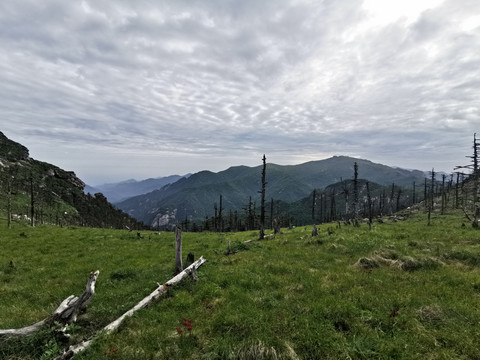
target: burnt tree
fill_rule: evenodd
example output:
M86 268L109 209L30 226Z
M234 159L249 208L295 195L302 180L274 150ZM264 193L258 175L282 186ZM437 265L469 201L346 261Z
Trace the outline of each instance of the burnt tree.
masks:
M265 221L265 198L266 178L266 158L264 153L263 157L262 180L262 187L260 191L259 192L261 195L261 200L260 221L260 234L259 238L260 240L264 239L265 233L264 235Z
M473 155L467 157L471 159L471 164L464 166L458 166L454 169L460 169L462 168L471 170L470 178L472 179L473 186L473 216L471 217L465 212L466 215L472 223L472 226L476 228L480 225L478 224L480 216L480 206L478 193L479 187L480 170L479 165L479 159L478 154L480 145L476 138L476 134L475 132L473 143Z
M312 223L315 223L315 214L316 198L316 190L313 190L312 203Z
M357 219L358 215L358 198L359 194L358 185L358 165L355 161L354 166L354 172L353 189L353 193L354 197L353 204L354 218Z
M428 224L426 225L431 225L431 212L433 211L434 205L434 196L435 178L436 174L434 170L434 168L432 168L431 175L430 194L430 196L428 200L427 199L428 205Z
M223 232L224 229L223 224L223 219L222 215L223 207L223 199L222 195L220 195L219 204L219 218L218 220L219 224L219 228L220 232Z

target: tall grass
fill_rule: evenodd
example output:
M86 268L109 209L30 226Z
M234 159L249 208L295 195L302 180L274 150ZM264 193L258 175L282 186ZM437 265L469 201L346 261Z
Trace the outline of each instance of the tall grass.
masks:
M131 317L114 333L101 336L79 359L382 359L398 358L461 359L480 358L480 311L478 305L480 298L480 233L470 227L461 227L461 215L433 216L431 226L426 226L426 215L417 212L406 221L377 224L369 231L368 226L335 228L331 236L325 230L335 224L321 225L319 238L311 238L311 227L283 229L283 233L263 241L246 243L242 241L259 236L254 232L218 234L214 233L183 233L183 252L206 256L207 262L198 270L199 282L189 280L170 289L167 297ZM47 316L68 295L82 293L90 270L100 270L95 297L72 330L74 339L90 336L134 305L157 286L170 278L174 270L174 234L168 233L142 232L143 239L128 231L41 226L33 228L17 224L10 230L0 223L0 328L15 328L31 324ZM0 359L48 359L62 343L50 329L30 338L21 340L0 340ZM228 239L235 254L226 256ZM182 325L183 319L191 320L191 330ZM372 265L362 265L361 259L373 261Z

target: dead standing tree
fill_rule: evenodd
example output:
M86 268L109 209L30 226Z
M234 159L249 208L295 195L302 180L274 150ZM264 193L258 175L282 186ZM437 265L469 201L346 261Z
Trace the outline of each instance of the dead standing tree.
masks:
M434 207L434 191L436 172L435 174L434 168L432 168L431 175L430 194L430 196L428 200L427 199L428 205L428 221L427 225L431 226L431 212L433 211Z
M183 271L182 256L182 233L180 228L176 227L175 228L175 274L179 274Z
M466 156L471 159L471 164L463 166L459 166L455 167L455 170L460 169L470 169L472 172L470 176L473 182L473 216L468 215L468 214L464 207L465 216L472 222L472 226L476 228L480 225L478 223L480 216L480 206L478 193L479 187L480 170L479 165L479 156L478 154L480 145L476 138L476 134L475 132L473 143L473 156Z
M261 203L260 224L260 233L259 240L260 240L264 239L265 233L264 234L265 222L265 188L267 183L266 180L266 158L264 153L263 157L262 182L262 186L261 191L258 192L261 194Z
M222 213L223 209L223 197L224 196L220 195L219 204L220 204L219 208L219 212L218 227L220 232L223 232L224 230Z
M372 203L370 191L369 184L368 180L366 183L367 197L368 215L368 220L369 230L371 230L372 220L373 222L372 215Z
M316 199L316 191L314 188L312 198L312 223L315 223L315 215Z
M12 199L14 194L13 189L13 183L15 179L15 176L11 174L8 168L3 168L5 169L0 169L0 185L0 189L6 189L2 195L6 198L7 222L7 227L11 229L12 215Z
M353 214L355 226L359 226L358 217L358 210L359 212L358 206L359 201L358 180L358 165L355 161L354 166L354 170L353 191L354 199L353 204L353 208L354 214Z
M341 180L342 184L342 188L343 192L342 192L345 198L345 214L346 220L349 220L349 211L350 213L349 204L349 191L347 183L345 181Z

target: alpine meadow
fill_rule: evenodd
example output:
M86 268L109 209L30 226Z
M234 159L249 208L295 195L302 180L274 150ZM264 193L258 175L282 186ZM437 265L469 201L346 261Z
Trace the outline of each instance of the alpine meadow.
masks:
M108 204L101 194L87 195L77 191L85 186L70 173L30 158L25 147L5 138L2 143L2 195L0 229L0 284L0 358L5 359L306 359L479 359L480 321L480 234L478 228L478 142L474 136L473 153L467 166L468 174L437 177L433 169L418 186L382 186L358 177L360 161L350 165L351 177L329 187L315 189L303 200L289 207L289 221L269 217L268 200L254 215L253 227L236 231L222 229L222 213L215 213L208 230L179 222L172 230L152 230ZM273 181L264 158L264 166L258 169L259 196ZM247 210L242 223L249 223ZM96 220L87 216L98 213Z
M78 0L2 0L0 10L0 360L480 360L480 0Z

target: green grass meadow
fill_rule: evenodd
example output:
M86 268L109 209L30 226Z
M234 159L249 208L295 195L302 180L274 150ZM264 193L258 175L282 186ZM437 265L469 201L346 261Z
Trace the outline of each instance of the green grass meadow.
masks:
M319 237L311 237L312 227L298 227L262 241L243 243L258 236L258 232L226 233L183 233L183 257L191 251L197 258L203 255L207 261L197 272L199 282L189 279L169 289L167 296L128 319L113 333L100 335L90 348L74 359L480 359L480 230L473 229L460 214L433 215L430 227L423 212L411 213L407 221L375 223L370 231L365 223L359 227L331 224L321 224ZM17 328L32 324L48 316L69 294L81 295L91 270L100 270L95 295L87 310L70 329L73 342L89 337L129 309L172 276L174 269L174 233L141 231L141 239L135 231L39 226L33 228L15 222L10 230L0 221L0 329ZM54 330L49 329L23 339L0 339L0 359L52 359L64 344ZM236 254L225 256L228 239ZM333 228L334 233L328 236L327 227ZM184 320L192 322L190 331Z

